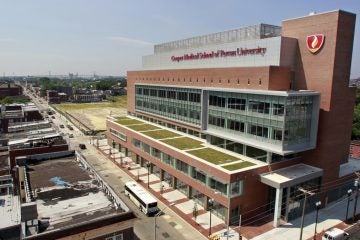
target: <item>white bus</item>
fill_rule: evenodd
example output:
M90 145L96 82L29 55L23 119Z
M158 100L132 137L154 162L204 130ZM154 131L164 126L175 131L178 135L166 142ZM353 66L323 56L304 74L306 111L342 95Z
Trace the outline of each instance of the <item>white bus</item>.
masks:
M139 208L141 211L148 215L153 215L158 212L157 201L157 200L135 181L130 181L132 182L127 182L125 185L125 195L129 197Z

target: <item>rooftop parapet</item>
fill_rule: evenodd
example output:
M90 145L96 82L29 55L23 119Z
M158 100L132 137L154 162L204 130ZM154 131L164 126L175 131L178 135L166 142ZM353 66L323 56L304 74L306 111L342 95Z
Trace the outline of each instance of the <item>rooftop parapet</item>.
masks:
M243 41L245 40L260 39L272 37L276 37L281 35L281 27L272 25L264 24L259 24L257 25L249 26L231 30L199 36L194 37L181 40L178 40L160 44L154 45L154 53L158 54L175 50L184 49L197 48L206 45L222 43L227 43Z

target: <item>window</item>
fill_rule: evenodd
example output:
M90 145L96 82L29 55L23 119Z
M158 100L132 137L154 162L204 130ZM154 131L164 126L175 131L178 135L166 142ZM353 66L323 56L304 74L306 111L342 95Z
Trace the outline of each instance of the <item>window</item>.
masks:
M167 98L172 99L176 99L176 92L174 91L167 91Z
M269 113L270 103L265 102L253 101L249 101L249 111L261 113L267 114Z
M225 119L220 117L209 115L209 124L214 125L220 127L224 127L225 125Z
M233 109L241 110L245 110L246 106L246 99L233 98L229 98L228 101L228 108Z
M282 116L284 115L284 105L282 104L273 104L273 115L277 115Z
M189 93L189 101L194 102L200 102L200 94L198 93Z
M237 121L229 119L228 122L227 128L232 130L237 131L244 132L245 126L246 125L242 122Z
M178 100L187 101L188 100L188 96L187 92L178 92Z
M209 105L214 106L221 107L225 107L225 98L223 97L221 97L210 95L209 101Z
M147 95L148 96L150 92L150 89L145 88L144 90L143 88L143 95Z
M255 125L250 125L249 133L253 135L254 135L267 138L268 136L268 128L266 127Z
M141 95L142 95L142 93L143 89L139 87L136 87L136 94Z
M157 94L157 90L155 89L150 89L150 96L155 96L156 98Z
M111 237L106 237L105 240L123 240L123 234L121 233L122 234L118 234Z
M159 90L159 97L162 98L166 98L166 91L164 90Z

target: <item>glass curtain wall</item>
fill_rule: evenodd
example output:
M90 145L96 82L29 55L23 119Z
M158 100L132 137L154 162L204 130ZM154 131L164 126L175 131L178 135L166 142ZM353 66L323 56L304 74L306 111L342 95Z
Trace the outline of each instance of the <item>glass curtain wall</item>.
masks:
M201 89L180 88L170 87L153 86L137 85L135 88L136 97L135 95L135 104L136 110L139 110L150 113L181 121L200 126L201 106Z

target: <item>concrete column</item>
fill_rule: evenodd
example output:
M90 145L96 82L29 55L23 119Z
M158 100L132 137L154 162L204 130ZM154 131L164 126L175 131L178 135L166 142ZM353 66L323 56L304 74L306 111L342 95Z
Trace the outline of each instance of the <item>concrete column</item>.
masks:
M291 187L289 187L287 188L286 201L286 205L285 216L285 220L288 221L289 209L290 195L290 191Z
M187 196L190 200L191 199L192 193L192 187L188 185L187 186Z
M273 225L274 227L278 227L280 222L281 209L282 201L282 188L277 188L276 191L275 205L274 214L274 221Z
M211 179L209 175L205 175L205 183L208 188L210 185L210 179Z
M267 156L266 161L268 164L271 164L272 160L272 153L271 152L267 152Z
M177 178L173 176L172 177L172 188L175 189L177 188Z
M163 181L164 181L164 175L165 171L161 169L160 170L160 180Z

